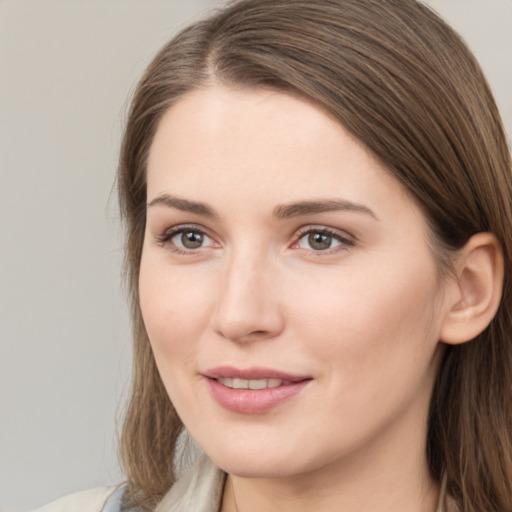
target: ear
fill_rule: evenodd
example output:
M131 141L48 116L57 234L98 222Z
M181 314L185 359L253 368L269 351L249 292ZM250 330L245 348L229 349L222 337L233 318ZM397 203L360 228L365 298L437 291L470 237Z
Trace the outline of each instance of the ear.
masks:
M478 233L472 237L460 251L455 265L456 271L456 277L447 286L445 297L447 310L441 327L440 340L448 344L459 344L472 340L487 327L497 312L501 300L504 274L504 267L503 254L500 244L494 235L490 233Z

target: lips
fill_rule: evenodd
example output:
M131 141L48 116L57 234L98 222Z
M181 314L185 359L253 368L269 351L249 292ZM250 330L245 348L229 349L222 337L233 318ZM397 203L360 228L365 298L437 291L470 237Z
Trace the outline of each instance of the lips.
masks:
M211 394L215 401L224 408L230 411L245 414L261 414L269 411L289 400L300 393L312 379L308 376L302 376L285 373L271 369L260 368L242 369L225 366L209 370L204 374Z

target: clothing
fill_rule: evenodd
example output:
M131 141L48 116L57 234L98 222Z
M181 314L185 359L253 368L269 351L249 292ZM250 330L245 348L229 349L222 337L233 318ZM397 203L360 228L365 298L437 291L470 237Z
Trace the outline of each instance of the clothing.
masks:
M99 512L105 510L105 505L107 501L120 486L113 486L111 487L102 487L79 492L65 496L49 504L32 511L34 512Z
M226 475L223 471L216 467L207 456L202 456L173 486L156 508L154 512L219 512ZM121 507L123 494L127 489L126 485L107 487L85 491L62 498L53 503L32 512L137 512L132 509L128 510ZM457 508L452 501L446 494L446 484L444 478L436 512L456 512Z

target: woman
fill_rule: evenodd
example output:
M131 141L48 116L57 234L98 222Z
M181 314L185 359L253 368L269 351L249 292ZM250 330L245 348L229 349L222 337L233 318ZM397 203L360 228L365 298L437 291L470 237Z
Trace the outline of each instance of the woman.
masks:
M250 512L255 510L426 511L512 511L511 380L511 161L500 117L480 68L457 35L422 3L399 0L242 0L182 32L158 53L136 89L122 147L118 179L122 212L127 226L127 263L135 340L135 380L122 436L122 454L128 485L96 494L100 503L109 495L103 510L125 510ZM178 479L184 427L206 454Z

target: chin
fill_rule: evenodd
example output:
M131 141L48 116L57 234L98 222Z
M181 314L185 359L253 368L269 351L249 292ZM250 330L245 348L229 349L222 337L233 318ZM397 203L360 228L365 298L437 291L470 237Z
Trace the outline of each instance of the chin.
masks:
M298 449L291 450L284 446L277 447L262 443L252 444L234 442L227 446L203 446L203 450L212 460L215 464L227 473L248 478L267 478L284 477L307 472L313 469L314 462L302 459L298 460Z
M246 478L268 478L285 477L297 473L290 465L289 460L284 459L280 460L273 459L271 460L264 459L256 460L252 457L248 457L240 454L229 457L222 456L219 458L215 457L211 457L215 464L227 473Z

